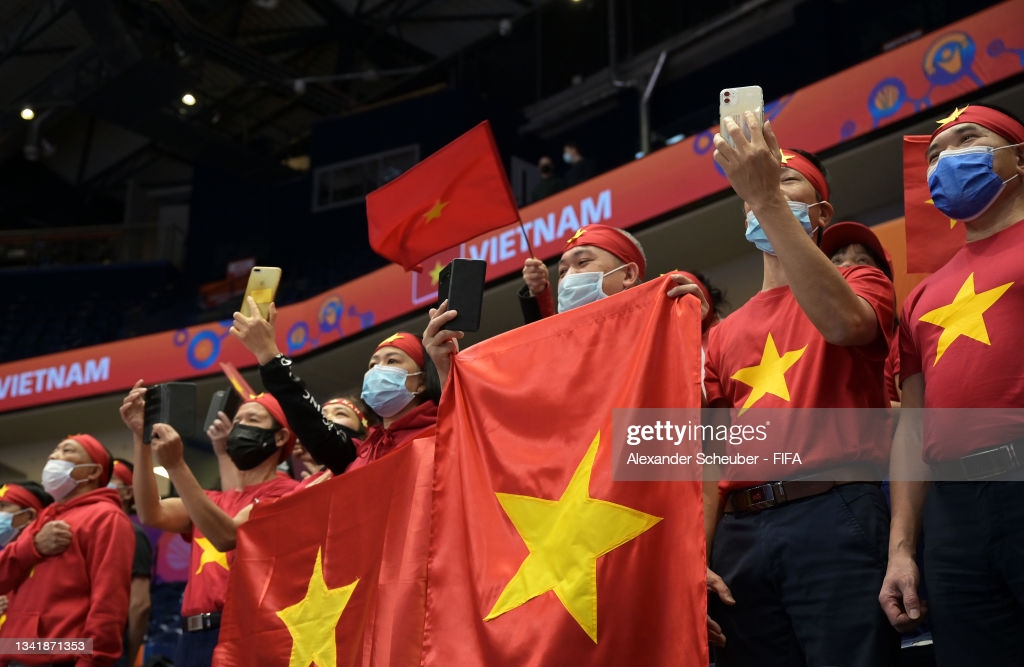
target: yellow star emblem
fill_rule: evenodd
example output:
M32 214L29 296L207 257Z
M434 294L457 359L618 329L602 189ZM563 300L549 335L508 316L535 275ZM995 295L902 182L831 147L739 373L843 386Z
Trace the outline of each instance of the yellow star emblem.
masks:
M6 612L5 614L0 615L0 628L2 628L7 618Z
M790 159L797 157L793 154L788 154L783 151L779 151L781 156L780 159L782 165L786 165Z
M955 108L953 112L948 116L937 121L937 125L941 126L954 121L960 117L969 107L969 105L962 108Z
M425 224L441 217L443 209L451 202L442 202L440 199L424 214Z
M566 243L566 245L570 245L577 240L587 231L587 227L583 227L578 230Z
M304 599L276 613L287 627L293 642L290 654L289 667L307 667L313 662L319 667L337 667L336 627L359 581L334 589L328 588L323 575L322 549L319 549Z
M431 278L431 282L432 286L438 285L439 281L439 275L444 268L439 262L435 261L435 266L429 273Z
M798 350L789 351L780 356L770 331L763 351L761 362L757 365L744 368L733 374L730 378L748 385L753 389L741 409L740 414L744 412L765 395L769 393L789 402L790 396L785 377L785 373L800 359L806 349L806 345Z
M553 591L564 607L593 641L597 643L597 558L636 538L659 522L662 518L610 502L590 497L589 490L591 475L600 439L598 431L561 497L557 501L528 496L500 493L496 494L500 503L527 546L529 554L501 593L485 620L492 620L549 591Z
M955 226L957 221L955 219L949 219L950 225L951 230ZM934 202L933 199L929 199L924 201L926 202L924 203L934 206Z
M392 335L381 341L378 345L378 347L382 346L403 338L403 334L397 333Z
M201 537L194 539L195 544L202 549L199 566L195 574L197 575L202 572L206 564L211 563L219 565L226 570L230 569L227 560L227 555L216 549L208 539Z
M4 498L5 497L8 490L8 486L9 485L5 484L1 486L0 487L0 498Z
M933 366L937 364L949 346L961 336L965 336L987 345L991 345L983 315L1014 283L1010 282L980 293L975 293L974 273L971 273L950 304L930 311L921 316L920 320L943 328L936 347L936 356Z

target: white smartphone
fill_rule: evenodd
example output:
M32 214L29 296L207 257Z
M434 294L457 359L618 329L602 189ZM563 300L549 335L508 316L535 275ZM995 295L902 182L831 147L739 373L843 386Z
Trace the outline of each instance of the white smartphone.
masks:
M269 318L269 306L274 300L280 281L282 272L281 268L256 266L251 269L240 311L245 316L251 316L247 297L253 297L264 320Z
M725 132L723 127L725 118L730 117L740 126L749 141L750 137L750 131L743 116L745 111L752 111L757 117L760 124L764 124L764 109L763 92L761 86L746 86L723 89L720 93L720 132L725 140L731 145L735 147L731 136Z

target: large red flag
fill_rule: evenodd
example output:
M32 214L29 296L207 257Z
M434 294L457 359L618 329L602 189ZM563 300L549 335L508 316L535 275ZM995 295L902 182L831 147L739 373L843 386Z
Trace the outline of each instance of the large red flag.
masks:
M391 182L370 193L366 198L370 245L379 255L401 265L407 270L415 268L425 259L483 233L520 220L519 215L489 124L485 121L430 156Z
M700 486L697 482L619 482L612 479L612 409L617 408L696 408L700 400L700 316L695 298L669 299L664 295L672 283L662 279L479 343L457 354L440 409L423 663L427 667L530 667L576 665L646 665L698 667L707 666L705 560Z
M930 141L930 135L904 135L903 150L906 245L907 273L931 273L942 267L966 242L964 225L953 220L936 209L932 201L927 179L927 162L926 151Z
M433 437L414 441L370 465L254 510L251 519L240 528L214 664L220 667L282 666L325 667L419 665L421 652L424 608L426 555L430 530L431 489L434 453Z

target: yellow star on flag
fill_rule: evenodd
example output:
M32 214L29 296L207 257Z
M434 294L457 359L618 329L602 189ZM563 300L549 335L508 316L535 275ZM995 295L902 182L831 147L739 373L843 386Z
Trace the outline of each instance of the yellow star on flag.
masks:
M951 219L949 220L950 224L950 228L952 229L956 225L957 221L955 219ZM929 199L924 201L926 202L924 203L934 206L934 202L933 199Z
M965 336L987 345L991 345L983 315L1014 283L1010 282L980 293L975 293L974 273L971 273L959 290L952 303L930 311L921 316L920 320L943 328L936 347L936 355L933 366L937 364L949 346L961 336Z
M328 588L323 575L322 549L318 549L313 571L309 581L305 597L296 603L276 613L286 626L293 640L288 667L307 667L314 662L318 667L337 667L336 627L359 581L337 588Z
M200 537L194 539L195 544L202 549L199 566L195 574L198 575L202 572L206 564L211 563L219 565L226 570L230 570L227 560L227 555L217 550L207 538Z
M381 341L378 345L379 347L403 338L403 334L397 333L392 335Z
M440 199L424 214L425 224L441 217L443 209L451 202L442 202Z
M553 591L564 607L593 641L597 644L597 559L637 537L659 522L661 518L631 508L589 496L590 479L600 440L598 431L560 498L556 500L502 493L496 494L500 503L528 548L529 554L501 593L485 620L492 620L549 591Z
M948 116L937 121L937 125L941 126L954 121L960 117L969 107L968 105L962 108L955 108L953 112Z
M438 285L439 281L439 275L444 268L439 262L435 261L435 266L429 273L431 278L431 282L432 286Z
M753 389L741 409L740 414L744 412L766 394L771 394L789 402L790 396L785 377L785 373L800 359L806 349L806 345L798 350L789 351L780 356L770 331L763 351L761 362L757 365L744 368L733 374L730 378L748 385Z
M587 231L587 227L583 227L578 230L571 238L567 240L566 245L570 245L571 244L578 239Z
M5 614L0 615L0 628L2 628L7 618L6 612Z

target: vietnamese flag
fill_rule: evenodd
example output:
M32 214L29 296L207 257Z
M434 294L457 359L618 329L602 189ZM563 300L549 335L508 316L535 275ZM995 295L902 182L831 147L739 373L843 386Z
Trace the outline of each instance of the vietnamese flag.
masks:
M488 121L484 121L389 183L368 194L366 199L370 246L381 256L403 266L407 270L415 268L425 259L481 234L518 221L519 215Z
M707 667L705 566L700 482L617 482L612 479L612 409L617 408L697 408L700 403L700 315L696 298L669 299L664 295L672 283L664 278L475 344L456 355L439 413L432 538L427 577L423 667L562 667L566 665L670 665L674 667Z
M903 149L905 217L907 269L908 273L932 273L940 268L966 243L965 228L936 209L932 201L927 179L927 164L926 151L930 141L930 135L904 135Z
M434 438L422 438L409 443L370 465L253 510L250 520L239 528L236 558L232 566L214 665L221 667L282 666L323 667L419 665L421 655L427 549L430 532L431 489L434 454Z

